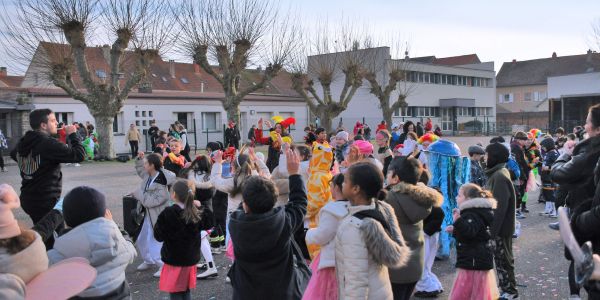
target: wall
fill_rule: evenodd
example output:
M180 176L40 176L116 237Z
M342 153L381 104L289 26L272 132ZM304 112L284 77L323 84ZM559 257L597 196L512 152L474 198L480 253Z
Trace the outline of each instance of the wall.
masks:
M531 85L527 86L498 87L496 87L496 96L495 100L497 107L503 108L498 111L521 112L549 112L549 106L547 101L533 101L535 100L528 101L524 101L525 93L532 93L532 98L534 92L542 92L547 94L548 90L548 85ZM510 94L510 93L514 94L512 103L499 103L499 95Z
M595 73L590 73L552 77L548 77L548 94L549 98L554 98L556 99L567 96L573 96L595 94L600 94L600 73L594 72Z

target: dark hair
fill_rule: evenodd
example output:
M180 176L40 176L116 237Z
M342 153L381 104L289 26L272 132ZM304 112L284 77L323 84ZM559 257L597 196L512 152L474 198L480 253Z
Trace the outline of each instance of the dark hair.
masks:
M404 133L408 133L409 128L410 124L411 126L412 124L414 129L414 123L411 121L406 121L408 122L404 123L403 127L403 131Z
M595 104L589 108L589 114L591 114L591 119L593 128L597 128L600 127L600 104Z
M383 189L383 184L384 180L382 172L373 164L369 162L358 162L348 168L345 174L353 185L359 186L361 192L369 199L377 197L377 199L381 200L385 199L385 192Z
M312 129L308 126L304 128L304 131L309 131Z
M165 138L161 136L160 136L156 139L155 143L158 144L166 144L166 142L167 142Z
M462 190L466 199L481 198L492 198L493 196L491 192L482 188L478 185L473 183L468 183L461 186Z
M6 249L7 254L16 254L27 248L29 246L35 241L36 237L35 232L32 230L26 229L19 226L21 231L20 235L10 238L4 239L0 239L0 249Z
M252 167L250 159L247 154L239 154L233 161L235 168L235 173L233 178L234 186L230 193L234 197L242 191L244 183L252 174Z
M517 140L523 140L527 141L529 139L527 133L520 131L516 133L515 132L514 139Z
M567 136L567 140L568 139L575 141L577 138L577 136L575 134L571 133L570 132Z
M172 184L171 190L176 196L179 201L184 204L184 207L182 215L183 220L187 223L198 223L200 220L200 213L198 209L194 204L195 190L195 184L189 180L185 179L178 179Z
M424 183L422 184L428 185L431 178L430 172L426 169L423 169L422 173L419 179L419 182Z
M332 178L330 182L334 184L333 185L337 187L341 190L342 190L342 188L344 180L344 175L343 173L339 173Z
M242 196L244 202L252 213L259 214L267 212L273 208L277 200L278 194L278 190L273 182L260 176L249 176L243 184Z
M37 130L41 128L41 124L43 123L47 123L49 119L49 115L53 113L54 112L50 109L37 109L32 111L29 115L29 119L30 125L32 129Z
M64 123L63 122L59 122L58 124L58 128L62 128L64 125Z
M557 128L555 133L558 134L565 135L565 131L564 128L560 127L558 128Z
M154 166L155 170L160 170L163 166L162 158L159 154L155 153L152 153L146 156L145 157L145 158L148 163L149 164Z
M312 152L311 148L305 145L299 144L295 145L291 145L293 146L290 148L297 150L299 153L301 157L301 161L305 161L310 159L312 156Z
M205 155L198 155L193 161L190 166L190 169L195 170L193 171L197 174L204 174L202 173L209 174L211 171L211 161L209 157Z
M320 127L316 129L315 134L318 135L322 132L325 132L325 129L321 127Z
M392 171L392 176L397 176L402 181L413 185L417 183L421 177L423 172L423 168L421 162L417 159L413 157L404 157L400 156L393 159L388 168L388 172Z
M497 137L492 138L489 143L491 144L496 143L505 143L505 139L501 136L497 136Z

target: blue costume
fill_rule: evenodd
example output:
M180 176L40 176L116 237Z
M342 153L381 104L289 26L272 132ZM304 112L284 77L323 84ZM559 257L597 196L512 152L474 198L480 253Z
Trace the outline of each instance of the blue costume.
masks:
M441 139L429 145L428 152L428 158L429 162L428 167L431 173L431 180L429 184L432 188L437 188L442 192L444 199L442 206L445 216L440 234L440 245L437 256L442 259L447 259L450 254L450 249L453 239L444 229L448 226L453 224L452 210L457 207L456 198L460 187L464 184L469 182L470 176L470 158L461 156L461 152L458 146L454 143L447 140Z

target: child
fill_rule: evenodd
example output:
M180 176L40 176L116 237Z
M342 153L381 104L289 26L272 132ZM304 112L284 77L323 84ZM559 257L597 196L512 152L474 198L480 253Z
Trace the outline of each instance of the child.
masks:
M181 171L185 166L187 162L185 156L181 154L182 148L182 144L181 140L177 139L173 139L169 142L169 146L171 151L164 159L164 168L172 172L177 176L179 176Z
M406 134L406 138L403 143L402 157L403 156L408 156L412 154L416 151L418 147L418 142L417 144L418 137L416 133L411 131Z
M195 184L195 199L199 201L203 210L206 215L204 222L206 224L211 224L207 227L212 227L215 223L213 211L212 200L215 190L210 180L211 163L209 158L204 155L200 155L194 160L190 166L190 171L188 175L188 179ZM198 280L218 276L218 272L215 266L209 240L209 232L205 230L200 232L201 238L201 244L200 249L206 263L206 271L197 275Z
M194 183L188 180L179 179L171 186L171 194L174 204L164 209L160 214L154 228L154 235L157 241L164 242L161 251L161 257L164 264L160 275L159 290L170 293L170 299L191 299L190 289L196 288L196 264L200 259L200 246L201 240L200 231L204 228L201 213L194 203L195 189Z
M348 202L344 198L342 192L342 185L344 181L344 174L337 174L331 181L331 190L334 201L326 204L321 210L319 214L319 225L315 228L309 229L306 235L306 244L321 244L321 251L311 264L312 276L309 282L305 293L302 299L329 299L334 300L338 299L338 289L335 271L335 236L340 222L348 213Z
M137 254L132 242L124 238L117 225L112 219L110 211L106 209L106 200L103 194L91 187L82 186L73 189L64 197L63 212L65 222L68 227L68 231L56 239L53 249L47 252L50 265L58 264L68 258L81 257L87 259L97 271L97 277L90 287L78 295L76 299L97 298L106 299L121 299L130 296L129 288L125 277L125 269L134 259Z
M385 201L392 207L403 237L412 252L407 264L401 268L390 269L390 278L393 291L394 299L409 299L417 283L421 277L424 267L424 249L423 220L431 213L432 207L440 207L443 202L443 196L437 191L419 182L423 172L422 164L415 157L398 157L391 162L387 177L388 189L390 190Z
M539 215L555 218L557 217L557 213L555 204L556 200L556 184L553 183L550 176L550 171L554 162L558 159L559 155L558 151L555 148L555 144L553 138L546 138L540 143L542 148L545 152L545 155L542 167L541 177L542 185L542 193L546 202L545 203L545 210Z
M336 134L335 139L335 158L339 165L340 164L341 164L349 153L350 147L349 136L348 132L344 131L341 131Z
M299 165L299 158L293 151L287 150L287 168L290 175L289 180L290 197L289 202L283 207L274 208L277 196L277 191L272 181L259 176L251 176L245 180L244 188L242 192L242 208L232 212L229 226L234 250L235 260L229 274L233 290L233 299L300 299L308 281L309 272L300 255L292 243L294 231L303 224L307 201L307 197L301 177L298 173ZM302 275L298 274L301 269L306 271Z
M393 299L393 294L388 272L388 268L392 267L397 268L405 265L411 252L403 240L392 206L375 198L383 199L383 175L379 169L372 164L365 162L360 162L351 166L344 175L344 181L342 191L343 195L349 202L349 213L340 223L335 240L335 264L340 299Z
M376 139L375 140L378 146L379 146L377 154L375 156L379 162L383 165L383 174L387 174L388 167L393 158L393 153L390 148L390 144L391 136L386 129L380 129L376 135Z
M135 167L137 173L142 179L139 189L134 192L134 196L146 211L141 230L136 243L143 261L137 268L138 271L146 270L155 265L159 266L159 269L153 276L158 278L161 275L162 263L160 255L160 250L163 245L154 238L153 229L159 215L168 205L170 198L168 187L175 179L175 174L167 170L163 169L162 160L158 154L153 153L145 157L143 152L139 152Z
M462 186L457 197L458 208L453 211L454 224L448 227L447 231L453 234L456 240L457 261L456 266L458 270L449 299L467 299L490 300L500 298L496 283L494 268L490 229L494 217L492 210L496 208L496 202L492 197L491 193L472 183L468 183Z
M480 162L481 161L481 157L485 155L485 149L478 145L473 145L468 148L468 152L471 162L471 177L470 182L476 184L480 186L484 186L486 182L486 177L483 169Z
M418 145L418 151L419 151L414 157L418 159L422 164L424 169L428 169L428 157L425 151L427 151L430 145L435 142L439 139L439 137L432 133L427 133L421 136L420 136L418 140L417 139Z
M356 163L361 162L369 162L373 164L381 171L383 170L383 164L378 160L373 157L373 146L370 142L362 140L357 140L351 145L350 152L345 161L343 162L342 166L346 168ZM345 170L341 172L345 172Z

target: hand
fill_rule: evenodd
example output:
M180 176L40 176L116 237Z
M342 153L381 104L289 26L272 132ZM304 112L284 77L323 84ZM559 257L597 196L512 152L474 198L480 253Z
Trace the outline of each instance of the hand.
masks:
M248 154L251 160L252 161L254 162L258 160L258 159L255 152L254 148L250 147L249 149L248 147Z
M278 143L281 145L283 145L284 141L283 143L282 136L278 134L277 135Z
M0 187L0 201L7 203L15 202L19 203L20 202L18 194L16 192L13 187L7 184L1 184Z
M143 153L145 152L139 151L137 156L139 159L143 159L145 154Z
M75 133L77 129L76 128L74 125L66 125L65 128L65 132L66 136L68 136L73 133Z
M198 208L202 207L201 206L201 202L198 200L193 200L193 204Z
M592 280L600 280L600 256L597 254L593 254L594 269L590 278Z
M446 227L445 230L446 232L451 234L453 233L453 229L454 229L453 225L450 225Z
M271 122L267 120L266 122L265 120L265 124L266 124L268 128L272 128L272 123Z
M286 142L287 143L282 143L282 146L281 147L284 152L288 150L289 148L290 150L290 144Z
M223 162L223 152L219 150L219 151L216 152L213 158L214 158L215 163L219 163L219 164Z
M113 221L113 217L111 212L108 208L107 210L106 208L104 217L109 220Z
M299 173L299 168L300 164L299 155L290 149L286 150L287 167L289 175L298 175Z
M453 220L456 221L459 217L460 219L460 210L458 208L454 208L452 212L453 216Z

